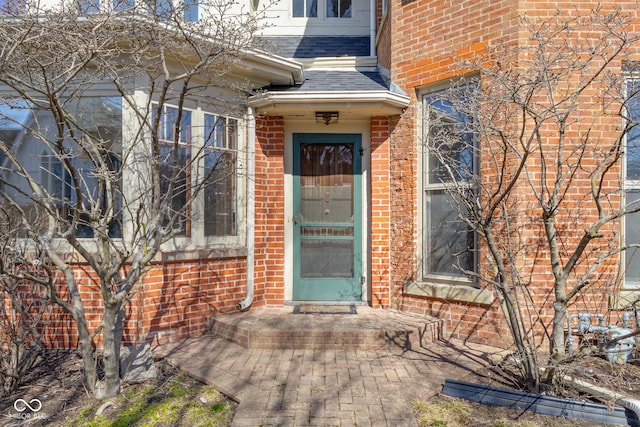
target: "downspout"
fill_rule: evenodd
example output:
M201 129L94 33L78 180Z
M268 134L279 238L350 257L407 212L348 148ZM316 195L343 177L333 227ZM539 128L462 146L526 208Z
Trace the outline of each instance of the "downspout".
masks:
M255 116L252 108L248 106L247 113L247 187L246 193L247 197L246 222L246 241L247 249L246 272L246 294L244 299L240 302L238 306L240 310L246 310L252 305L254 297L254 261L255 255L254 251L255 235L255 172L256 164L255 160L256 150L255 146L256 142L256 129Z
M370 56L372 57L376 56L376 0L370 0Z

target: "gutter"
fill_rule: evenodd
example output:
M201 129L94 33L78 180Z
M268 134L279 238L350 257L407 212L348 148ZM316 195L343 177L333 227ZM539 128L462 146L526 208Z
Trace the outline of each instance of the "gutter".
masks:
M255 253L254 249L255 237L255 175L256 163L255 158L256 148L256 125L254 112L252 108L248 106L247 111L247 164L247 189L246 236L247 253L246 268L246 294L244 299L239 303L238 308L243 311L248 309L252 305L254 298L254 271Z

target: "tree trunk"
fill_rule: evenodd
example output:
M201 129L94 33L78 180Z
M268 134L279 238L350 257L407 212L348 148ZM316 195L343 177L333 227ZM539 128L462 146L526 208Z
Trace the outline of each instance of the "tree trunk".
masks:
M552 356L555 361L561 361L565 356L566 351L565 342L565 334L564 330L567 319L567 305L565 301L561 300L557 300L553 303L554 313L552 327L551 352Z
M118 320L119 304L110 302L105 305L103 320L103 352L104 374L104 383L101 389L98 398L106 398L118 395L120 390L120 367L119 354L121 337L120 337L122 329L118 327Z
M98 382L98 377L95 357L94 356L93 342L82 313L76 313L75 311L72 313L75 320L79 337L79 347L82 359L86 383L92 393L96 393Z

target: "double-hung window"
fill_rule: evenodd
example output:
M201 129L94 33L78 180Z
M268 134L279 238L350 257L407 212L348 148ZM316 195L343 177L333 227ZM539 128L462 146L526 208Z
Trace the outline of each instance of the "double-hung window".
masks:
M423 247L424 275L426 280L445 281L468 281L463 271L475 271L475 235L461 219L461 215L466 215L464 206L457 202L455 194L462 194L467 191L474 191L472 181L475 171L475 147L478 139L471 128L472 118L468 112L463 112L458 107L464 100L465 94L471 94L475 85L469 86L460 91L442 90L425 94L422 99L424 126L423 131L424 147L423 170Z
M625 152L624 177L625 203L630 207L636 207L640 202L640 78L627 81L627 92L630 97L627 110L633 127L627 135ZM625 251L623 269L625 288L640 288L640 250L635 247ZM625 227L625 244L640 244L640 213L635 213L626 216L624 221Z

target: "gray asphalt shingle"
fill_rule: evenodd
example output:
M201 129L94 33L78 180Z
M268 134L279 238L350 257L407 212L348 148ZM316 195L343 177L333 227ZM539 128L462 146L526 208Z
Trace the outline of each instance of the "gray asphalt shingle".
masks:
M355 56L370 56L370 38L366 36L279 36L277 37L267 37L263 38L271 45L269 48L274 54L289 58L311 58L332 57Z
M334 70L305 70L305 82L301 85L290 87L270 87L269 90L275 92L285 92L298 91L303 92L326 91L366 91L389 90L385 82L378 72L372 71L356 71Z

